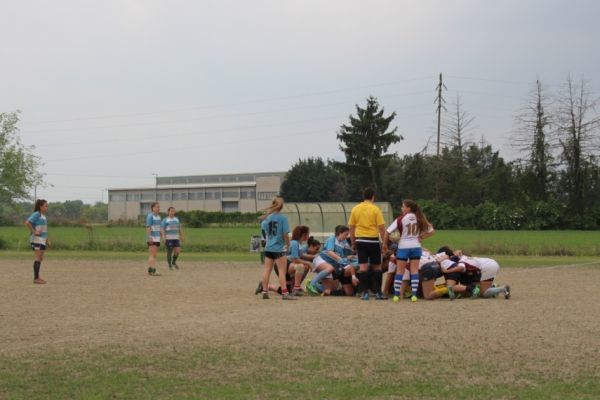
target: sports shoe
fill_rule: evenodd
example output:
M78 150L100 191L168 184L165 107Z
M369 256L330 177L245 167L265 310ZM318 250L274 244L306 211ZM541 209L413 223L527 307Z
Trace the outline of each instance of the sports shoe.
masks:
M480 289L479 285L477 285L473 288L471 298L473 299L478 298L480 293Z
M368 301L369 299L369 293L367 292L365 292L361 297L362 300Z
M289 293L285 293L281 295L282 300L298 300L298 298Z
M411 302L417 302L417 296L413 295L411 297Z
M393 300L394 303L398 303L400 301L400 297L396 295L395 295L392 300Z
M46 281L45 280L41 278L36 278L38 279L34 279L33 283L36 284L46 284Z
M309 294L314 295L318 295L320 294L316 287L311 283L309 282L307 285L307 290Z
M267 292L263 292L262 295L262 299L269 299L269 294Z
M304 296L305 293L301 286L293 289L292 294L299 297Z
M505 300L506 300L510 299L511 295L510 289L510 285L506 284L508 285L505 285L504 296Z
M375 295L375 299L378 300L387 300L387 297L384 296L383 293L376 293Z
M161 276L161 274L155 270L152 272L148 274L151 276Z
M448 295L451 301L453 301L456 297L452 286L448 286Z
M179 266L177 264L173 263L172 265L175 269L179 269Z
M262 292L263 288L262 282L261 280L258 284L258 285L255 291L255 295L256 295Z

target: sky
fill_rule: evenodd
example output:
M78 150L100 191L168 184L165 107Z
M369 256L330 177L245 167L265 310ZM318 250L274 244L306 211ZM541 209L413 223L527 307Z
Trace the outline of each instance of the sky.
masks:
M153 187L155 176L166 176L286 171L300 159L315 157L344 161L335 134L369 95L377 98L386 115L397 112L392 125L405 139L389 148L401 156L425 150L435 152L436 118L436 89L440 72L447 90L442 93L450 112L459 97L462 109L474 118L469 134L475 142L484 139L508 161L516 157L510 145L515 118L539 77L550 95L559 91L569 75L577 80L586 79L593 94L600 97L599 2L579 0L562 1L398 0L220 0L216 1L88 0L26 1L3 0L0 15L0 35L3 39L0 61L0 113L21 110L19 126L21 142L41 158L44 183L36 188L37 196L51 201L82 200L87 203L107 200L107 188Z

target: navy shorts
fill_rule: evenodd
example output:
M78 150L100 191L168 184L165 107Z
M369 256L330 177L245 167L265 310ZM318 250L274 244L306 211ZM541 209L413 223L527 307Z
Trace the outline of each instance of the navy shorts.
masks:
M283 252L275 252L265 251L264 254L265 257L274 260L276 260L287 255Z
M165 244L167 248L181 247L180 246L180 240L178 239L168 239L170 240L166 240Z
M42 251L46 250L47 246L44 244L35 243L31 243L31 246L32 250L42 250Z

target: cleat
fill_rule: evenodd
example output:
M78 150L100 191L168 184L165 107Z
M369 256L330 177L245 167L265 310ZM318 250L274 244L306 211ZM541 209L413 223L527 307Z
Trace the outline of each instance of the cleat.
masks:
M178 270L179 268L180 267L176 264L174 263L172 264L174 268Z
M392 300L393 300L394 303L398 303L400 301L400 297L396 295L395 295Z
M260 281L255 291L255 295L256 295L262 292L263 290L263 288L262 281Z
M448 287L448 296L452 302L455 298L456 298L456 296L453 290L453 287L449 286Z
M361 300L369 301L367 300L369 300L369 296L368 292L366 292L361 296Z
M301 288L303 287L296 287L298 288L294 288L292 292L293 295L296 296L300 297L305 295L305 291Z
M309 294L314 295L320 295L319 291L317 289L312 283L308 283L307 286L307 290Z
M375 299L378 300L387 300L387 296L386 298L382 293L376 293L375 295Z
M476 285L473 290L472 293L471 298L473 299L478 298L480 293L480 289L479 285Z
M297 300L299 299L289 293L285 293L281 296L282 300Z
M417 302L417 296L413 295L411 297L411 302L413 302L413 303Z
M36 278L38 279L34 279L33 283L36 284L46 284L46 281L45 280L41 278Z
M505 300L506 300L510 299L511 295L510 289L510 285L506 284L508 285L505 285L504 296Z
M267 292L263 292L262 295L262 299L269 299L269 294Z

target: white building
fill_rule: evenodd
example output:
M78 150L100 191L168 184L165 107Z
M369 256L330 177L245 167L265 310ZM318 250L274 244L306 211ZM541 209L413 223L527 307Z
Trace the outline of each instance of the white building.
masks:
M168 207L172 206L181 211L200 210L209 211L238 212L256 212L269 206L273 197L279 193L285 172L267 172L259 173L162 177L157 177L155 187L120 188L109 189L108 217L109 221L135 219L150 212L150 204L155 201L161 202L161 211L166 211Z

